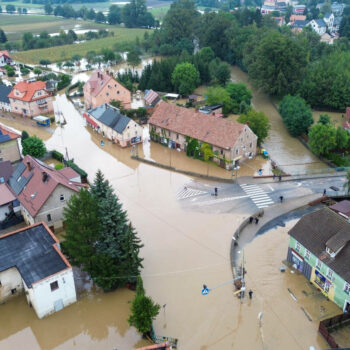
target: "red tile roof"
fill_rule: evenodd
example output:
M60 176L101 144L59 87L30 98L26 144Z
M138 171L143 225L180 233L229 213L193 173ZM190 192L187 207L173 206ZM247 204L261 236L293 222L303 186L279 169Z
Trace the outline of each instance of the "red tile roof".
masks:
M90 78L86 83L86 84L90 85L91 89L91 96L92 96L96 97L107 84L112 80L112 84L117 84L122 86L126 89L121 83L116 81L113 77L106 73L102 71L98 70L92 74Z
M215 146L226 149L233 147L246 125L235 122L222 119L215 116L203 114L198 112L193 109L189 109L181 107L161 101L155 109L149 121L150 124L184 135L188 136Z
M21 135L13 130L0 123L0 130L3 135L8 135L12 138L10 139L16 139L21 137Z
M70 167L66 167L64 168L59 170L59 172L65 176L66 178L71 179L76 178L76 177L80 178L80 175L75 171L71 168Z
M23 81L18 83L13 87L13 88L8 97L11 98L18 100L29 102L35 100L44 98L48 96L49 94L44 95L34 98L33 97L36 91L41 90L45 90L47 93L46 88L46 83L42 81L31 82ZM26 93L22 96L24 97L17 96L15 95L15 91L16 89L20 91L22 93Z
M6 57L11 58L7 50L4 50L0 51L0 57L3 56L8 56Z
M19 193L18 198L21 203L28 211L32 217L35 217L58 185L61 185L77 192L84 184L72 182L60 172L36 159L26 154L22 162L27 167L21 175L27 178L32 174L32 176L27 184L21 192ZM42 176L45 171L48 176L47 181L43 182ZM29 161L31 170L28 169L27 164Z
M8 203L13 201L17 199L16 198L7 186L7 184L3 183L4 184L0 184L0 206L1 206Z

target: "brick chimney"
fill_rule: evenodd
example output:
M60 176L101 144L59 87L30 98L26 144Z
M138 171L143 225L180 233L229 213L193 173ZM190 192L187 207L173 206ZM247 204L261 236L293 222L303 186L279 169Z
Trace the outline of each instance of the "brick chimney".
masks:
M33 170L32 169L31 164L28 160L27 165L28 172L29 171Z

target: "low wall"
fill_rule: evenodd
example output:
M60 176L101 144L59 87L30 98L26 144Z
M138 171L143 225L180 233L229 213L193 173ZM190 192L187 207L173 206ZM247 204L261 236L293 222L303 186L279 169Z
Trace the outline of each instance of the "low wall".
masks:
M201 178L203 178L208 180L217 181L228 183L235 183L234 179L227 179L219 177L211 176L206 175L190 171L183 170L175 168L171 166L163 164L149 160L133 155L132 154L131 158L147 164L151 165L168 170L184 174L185 175Z

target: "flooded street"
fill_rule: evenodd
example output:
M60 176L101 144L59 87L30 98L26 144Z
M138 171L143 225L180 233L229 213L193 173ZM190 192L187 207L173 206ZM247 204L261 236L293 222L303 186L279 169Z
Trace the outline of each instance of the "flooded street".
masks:
M236 66L233 66L231 72L231 79L236 82L243 82L249 86L253 94L252 105L258 111L263 111L269 119L271 126L268 137L265 141L263 145L268 151L272 160L274 160L285 172L293 174L304 173L311 170L326 168L327 166L308 150L298 139L291 136L288 132L284 125L281 117L273 104L271 99L264 93L251 86L248 81L248 75Z
M326 345L318 335L316 323L308 321L285 290L294 280L287 280L298 276L280 275L279 268L286 254L288 241L284 235L272 236L280 238L265 241L267 234L256 239L245 250L247 269L247 287L254 289L254 299L250 302L246 299L241 303L233 294L232 284L227 284L214 290L207 296L201 296L202 284L212 288L232 279L230 259L230 248L233 232L245 215L235 214L200 213L182 209L176 198L177 191L191 180L189 177L144 164L130 159L130 148L123 150L107 142L105 146L100 147L100 137L85 126L85 122L65 96L57 96L55 104L63 113L68 123L63 128L58 127L51 138L46 141L47 148L69 154L81 168L88 172L90 182L98 169L102 170L114 188L144 244L141 254L145 259L142 274L146 291L159 305L164 305L154 323L157 335L179 338L179 349L244 349L257 350L262 348L261 334L256 317L260 311L264 312L263 326L265 349L305 349L312 345L322 348ZM76 303L56 314L41 320L37 319L34 312L25 302L24 295L0 306L1 314L7 323L0 329L0 349L12 350L26 343L30 349L111 349L126 350L140 344L140 337L133 328L128 328L127 317L133 293L127 290L119 290L106 294L91 292ZM139 148L145 156L154 157L154 147L147 142ZM296 336L299 330L303 336ZM296 294L298 283L294 287Z

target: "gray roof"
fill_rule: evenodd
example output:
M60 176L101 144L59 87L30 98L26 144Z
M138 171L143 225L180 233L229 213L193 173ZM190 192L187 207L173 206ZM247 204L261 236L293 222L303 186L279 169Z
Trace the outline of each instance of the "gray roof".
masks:
M306 20L297 20L293 23L292 28L304 28L308 23L308 21Z
M33 283L41 280L65 269L69 267L54 247L55 241L43 224L27 227L18 232L0 237L0 272L13 267L17 268L27 286L31 287Z
M326 13L324 16L324 18L329 18L331 15L331 13Z
M10 103L8 96L12 89L12 87L4 84L0 84L0 102L2 102L8 104Z
M2 178L4 182L7 182L14 170L12 165L10 161L4 161L0 162L0 183L2 183L2 179L1 181Z
M328 208L326 208L304 215L298 222L288 233L293 237L325 264L334 271L346 281L350 283L350 271L349 267L350 263L350 244L348 242L350 238L350 223L343 217ZM327 252L326 254L326 243L330 249L336 250L344 243L345 245L335 257L336 258L331 258Z
M33 175L33 173L30 174L27 178L23 176L21 176L25 169L26 169L26 165L22 162L20 163L19 163L9 180L9 184L12 189L15 193L17 195L20 193L29 181Z
M323 19L315 19L315 21L319 27L326 27L326 24Z
M104 105L98 107L87 112L96 119L97 119L102 123L106 125L116 131L120 134L124 131L126 127L131 120L130 118L126 116L121 114L118 108L112 107L114 106L104 104Z

